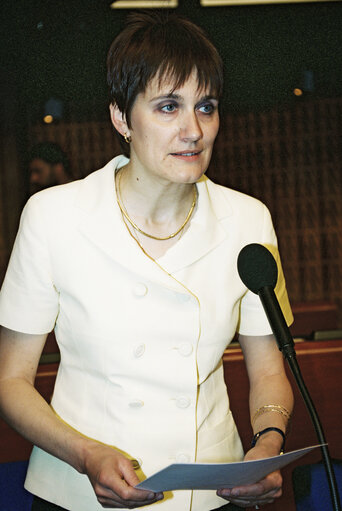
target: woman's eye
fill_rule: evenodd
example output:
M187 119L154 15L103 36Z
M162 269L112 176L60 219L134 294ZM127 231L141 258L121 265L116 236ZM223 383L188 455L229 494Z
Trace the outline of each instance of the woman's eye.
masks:
M213 113L215 109L214 105L211 103L207 103L200 106L199 109L202 113L209 114Z
M167 105L163 105L160 109L162 112L169 113L173 113L176 109L176 105L172 104L165 104Z

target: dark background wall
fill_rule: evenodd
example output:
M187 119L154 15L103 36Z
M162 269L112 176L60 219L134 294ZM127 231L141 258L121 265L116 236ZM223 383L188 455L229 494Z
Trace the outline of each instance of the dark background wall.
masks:
M225 103L231 108L264 108L279 102L286 103L292 100L292 88L301 84L304 70L313 70L316 95L323 96L340 95L342 88L342 19L342 2L325 2L210 8L200 7L199 0L179 0L179 6L175 11L188 16L206 30L220 50L226 65L226 79ZM110 43L124 23L128 10L109 9L109 0L19 0L15 2L4 0L1 4L2 16L2 38L1 51L3 68L11 85L16 87L21 101L41 106L50 96L79 102L81 109L86 110L87 104L95 98L99 103L106 99L105 71L105 56Z

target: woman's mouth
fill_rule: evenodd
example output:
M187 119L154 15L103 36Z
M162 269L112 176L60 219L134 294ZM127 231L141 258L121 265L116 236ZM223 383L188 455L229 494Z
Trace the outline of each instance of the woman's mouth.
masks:
M171 153L170 152L171 156L188 161L193 161L199 158L200 155L202 151L182 151L180 152Z

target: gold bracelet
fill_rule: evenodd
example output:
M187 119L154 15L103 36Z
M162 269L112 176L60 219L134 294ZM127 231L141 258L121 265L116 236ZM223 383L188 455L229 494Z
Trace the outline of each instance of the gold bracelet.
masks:
M289 422L291 418L291 413L284 407L282 405L271 404L267 405L264 405L257 409L251 421L253 427L256 419L263 414L269 412L276 412L282 415L288 419Z

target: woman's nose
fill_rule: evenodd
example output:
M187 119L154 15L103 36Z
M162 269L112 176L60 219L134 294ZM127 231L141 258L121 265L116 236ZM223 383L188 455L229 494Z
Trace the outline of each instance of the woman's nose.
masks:
M203 135L199 120L195 112L188 112L181 116L180 129L180 137L182 140L194 142L199 140Z

